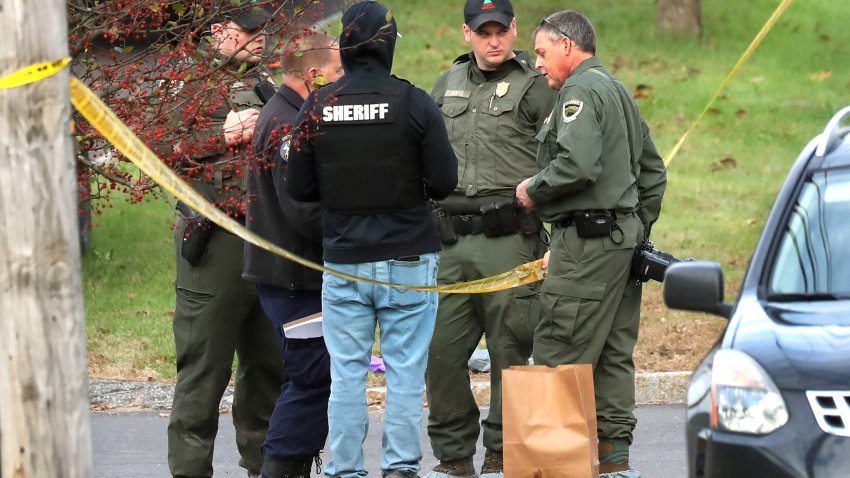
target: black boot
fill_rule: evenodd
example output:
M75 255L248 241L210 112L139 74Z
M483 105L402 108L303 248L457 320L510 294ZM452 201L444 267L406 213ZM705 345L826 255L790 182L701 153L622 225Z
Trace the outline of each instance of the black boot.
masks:
M282 457L282 458L265 455L262 470L260 478L310 478L312 466L315 458L317 469L317 473L321 471L321 460L317 454L315 457L305 455Z

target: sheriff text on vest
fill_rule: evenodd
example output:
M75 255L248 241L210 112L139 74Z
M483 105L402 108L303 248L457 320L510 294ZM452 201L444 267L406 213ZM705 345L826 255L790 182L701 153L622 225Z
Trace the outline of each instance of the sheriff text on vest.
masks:
M380 103L378 104L365 104L343 105L325 106L323 109L323 121L328 122L355 121L370 121L378 119L386 119L389 109L389 103Z

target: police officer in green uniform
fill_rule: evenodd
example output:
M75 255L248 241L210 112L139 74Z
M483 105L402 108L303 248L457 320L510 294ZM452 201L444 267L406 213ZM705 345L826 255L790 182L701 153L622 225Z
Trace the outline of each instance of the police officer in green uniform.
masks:
M230 379L234 354L238 357L233 405L233 419L242 467L246 468L249 476L258 476L262 465L261 449L268 427L268 422L284 379L283 368L271 323L262 312L254 285L241 279L244 240L211 224L187 208L178 205L181 213L175 231L177 270L175 312L173 322L177 363L177 380L168 430L168 456L172 476L208 477L213 475L212 459L219 418L219 403ZM244 11L211 25L213 77L204 80L174 85L174 100L180 102L174 122L177 140L155 148L160 155L179 165L192 186L232 217L244 218L244 194L252 133L262 104L257 91L275 92L268 75L259 65L265 47L264 16Z
M638 472L630 469L628 461L634 426L634 367L632 357L639 326L641 287L629 270L635 247L643 240L658 217L666 182L666 171L630 91L595 58L596 35L588 19L576 11L563 11L545 18L534 34L536 65L553 89L561 89L553 111L536 137L540 144L537 159L542 171L520 183L515 193L523 206L536 210L544 221L553 223L547 275L541 289L542 318L535 332L533 357L536 364L551 365L582 363L594 366L601 475L608 477L640 477Z
M518 30L510 0L467 0L464 10L463 34L472 51L457 58L453 67L439 77L431 94L440 106L458 163L458 183L454 192L439 204L437 220L443 243L438 282L443 284L478 279L499 273L541 257L545 251L542 224L535 214L522 209L514 201L514 190L520 181L538 171L535 161L536 142L533 137L551 110L554 98L542 75L532 67L529 54L511 49ZM512 365L526 365L533 345L533 332L539 316L536 287L524 286L511 290L479 295L448 294L440 297L437 320L430 350L426 377L429 412L428 431L434 454L440 461L428 477L476 476L472 460L481 427L486 453L480 476L501 476L502 467L501 370ZM490 412L479 427L479 410L470 388L467 363L484 333L492 362Z

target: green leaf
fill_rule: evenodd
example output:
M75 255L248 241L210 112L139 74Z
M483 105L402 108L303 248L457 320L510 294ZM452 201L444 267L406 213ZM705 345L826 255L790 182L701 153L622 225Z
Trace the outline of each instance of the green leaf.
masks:
M393 15L392 10L388 10L386 16L386 21L389 22L393 19Z
M247 71L248 65L247 63L242 63L239 67L236 73L236 74L241 76L243 74Z
M327 32L331 37L336 38L340 38L342 34L343 29L343 25L341 19L331 23L327 27Z
M185 13L186 9L185 5L181 3L176 3L172 5L173 12L174 11L178 16L182 16Z

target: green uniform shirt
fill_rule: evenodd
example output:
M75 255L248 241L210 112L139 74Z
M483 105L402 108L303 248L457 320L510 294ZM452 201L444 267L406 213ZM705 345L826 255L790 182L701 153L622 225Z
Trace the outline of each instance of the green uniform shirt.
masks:
M637 210L647 230L657 218L666 182L666 169L651 139L647 125L641 116L630 91L604 68L595 56L582 62L572 73L560 91L554 108L536 137L539 143L537 162L541 169L529 182L527 192L535 202L537 210L543 220L549 222L564 218L569 212L588 209Z
M533 66L527 52L517 52L515 57L504 62L495 72L483 72L477 65L471 52L459 57L453 67L438 78L432 91L432 96L440 106L454 151L458 159L458 183L455 192L440 204L452 213L477 213L481 198L496 195L512 197L517 184L538 171L534 158L537 145L534 136L550 111L554 100L554 92L548 88L544 78Z
M152 149L160 157L171 161L192 186L219 207L238 216L242 214L243 198L247 183L247 172L252 156L250 143L228 147L225 142L223 127L228 113L253 108L260 110L263 104L253 88L260 82L269 80L269 74L263 66L254 66L242 75L236 73L237 66L231 67L226 66L208 78L178 84L167 106L172 110L168 120L174 126L172 141L154 144ZM179 140L181 147L180 153L174 152L174 145ZM226 94L217 87L222 83L227 85ZM213 62L221 60L214 57Z

